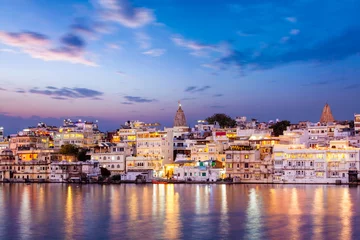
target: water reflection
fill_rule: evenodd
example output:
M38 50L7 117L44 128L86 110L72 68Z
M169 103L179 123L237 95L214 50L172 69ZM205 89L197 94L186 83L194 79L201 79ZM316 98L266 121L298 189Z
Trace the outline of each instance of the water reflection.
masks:
M319 239L319 240L324 238L323 233L323 229L324 213L325 209L324 208L324 203L323 188L320 187L315 190L315 192L314 201L312 213L313 217L313 225L314 231L313 229L314 239Z
M0 239L164 239L319 239L353 239L360 235L360 229L355 227L360 216L359 208L357 204L360 200L360 191L356 188L350 188L342 186L260 185L161 185L113 185L109 186L89 185L82 186L54 184L23 185L19 184L0 184L0 224Z
M352 205L353 205L350 197L349 188L343 188L342 191L342 197L340 203L340 211L341 225L342 225L341 229L340 238L343 240L351 239L352 229L351 223L352 213Z
M256 191L255 188L251 188L249 194L248 206L247 211L246 228L248 232L248 237L247 235L246 239L262 239L262 235L263 231L262 230L261 213L261 209L262 205L261 200Z

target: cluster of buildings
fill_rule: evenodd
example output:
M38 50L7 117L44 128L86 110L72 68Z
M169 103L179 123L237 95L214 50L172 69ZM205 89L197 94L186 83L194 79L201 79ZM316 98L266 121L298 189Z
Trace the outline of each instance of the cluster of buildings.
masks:
M25 129L7 139L3 137L3 129L0 127L0 180L27 181L25 180L57 182L94 178L101 174L101 169L107 169L111 176L120 176L121 180L135 180L139 175L149 181L159 178L177 181L206 181L210 182L223 181L249 183L349 183L358 181L360 165L360 114L354 114L354 122L341 122L334 119L329 104L325 105L319 122L313 123L305 121L289 125L281 136L274 136L272 127L278 122L259 123L255 118L248 121L246 117L236 117L237 126L232 128L221 128L217 122L210 124L202 120L192 128L187 125L185 114L180 103L175 115L173 127L160 129L158 123L149 124L138 121L128 121L115 132L105 134L99 131L96 122L64 120L62 127L49 126L40 122L38 126ZM69 144L74 145L87 151L88 161L77 161L76 156L70 156L61 151L62 147Z

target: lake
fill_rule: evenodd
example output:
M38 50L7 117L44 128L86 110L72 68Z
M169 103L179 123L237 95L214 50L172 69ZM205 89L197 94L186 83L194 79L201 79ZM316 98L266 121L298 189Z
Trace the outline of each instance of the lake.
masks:
M178 184L156 185L147 184L143 185L127 184L113 185L21 184L0 184L0 239L141 239L335 239L349 239L360 238L360 208L360 187L315 185L257 185L253 184L233 185Z

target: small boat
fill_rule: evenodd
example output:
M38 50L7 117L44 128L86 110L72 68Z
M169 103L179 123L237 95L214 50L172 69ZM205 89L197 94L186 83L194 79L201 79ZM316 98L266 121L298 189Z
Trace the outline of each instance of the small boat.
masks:
M152 180L152 183L155 184L166 184L169 182L158 180Z

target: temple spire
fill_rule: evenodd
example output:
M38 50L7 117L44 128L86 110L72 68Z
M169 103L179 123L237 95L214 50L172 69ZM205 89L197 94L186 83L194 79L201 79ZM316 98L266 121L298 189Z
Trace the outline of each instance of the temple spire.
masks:
M185 127L187 126L186 119L184 112L182 109L180 101L178 101L178 109L175 116L174 121L174 127Z
M326 123L333 122L335 121L333 116L332 113L331 109L328 103L326 103L323 109L322 114L320 120L321 123Z

